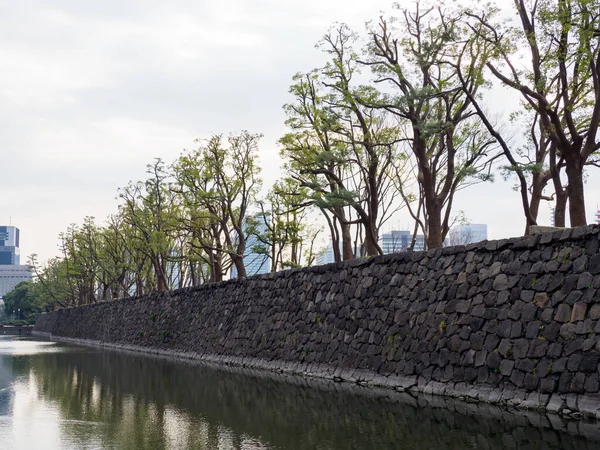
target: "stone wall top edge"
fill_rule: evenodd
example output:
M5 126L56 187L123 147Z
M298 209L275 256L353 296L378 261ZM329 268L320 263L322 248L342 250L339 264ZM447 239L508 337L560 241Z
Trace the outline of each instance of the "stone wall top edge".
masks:
M255 275L242 279L233 279L191 287L182 288L164 292L158 292L145 296L136 296L113 300L100 301L96 303L76 307L93 307L102 305L106 303L125 302L131 302L140 299L168 297L207 290L221 289L230 285L254 283L258 281L265 281L304 275L305 274L318 274L334 272L377 264L418 262L427 259L472 252L482 252L491 253L506 250L525 250L534 248L540 245L546 246L561 242L575 241L600 232L600 225L590 225L582 227L569 228L552 232L525 236L483 241L471 244L446 247L424 251L409 251L356 259L323 265L289 269L273 273Z

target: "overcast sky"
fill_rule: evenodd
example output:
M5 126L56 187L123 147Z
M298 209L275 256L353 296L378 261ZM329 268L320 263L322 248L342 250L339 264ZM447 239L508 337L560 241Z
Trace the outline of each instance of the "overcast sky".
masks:
M294 73L318 67L323 57L314 45L334 21L346 22L359 31L366 20L377 18L380 10L390 10L390 0L351 1L343 0L212 0L174 1L141 0L88 2L79 0L22 0L0 1L0 150L4 164L1 177L0 224L11 223L21 229L21 259L34 252L43 260L58 254L58 234L71 223L81 223L84 216L95 216L100 223L117 208L116 191L131 180L143 179L146 165L158 156L171 163L184 148L193 148L193 139L245 129L264 133L261 150L266 185L280 176L277 140L285 131L282 105L290 100L287 91ZM498 178L495 183L461 192L456 204L475 223L488 223L490 238L518 235L524 230L518 195L510 189L512 185ZM600 198L600 182L591 179L587 193L590 221ZM408 218L401 217L389 226L408 225ZM547 222L549 209L544 207L540 219Z

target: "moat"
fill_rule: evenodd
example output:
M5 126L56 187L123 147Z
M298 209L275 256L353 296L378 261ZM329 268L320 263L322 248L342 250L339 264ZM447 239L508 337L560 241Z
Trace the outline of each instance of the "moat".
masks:
M594 422L564 422L556 416L524 411L510 411L499 408L423 396L414 398L407 394L379 391L338 384L228 369L224 370L186 362L17 337L0 337L0 440L3 449L205 449L209 450L242 449L296 450L397 449L491 449L514 448L600 449L600 427Z

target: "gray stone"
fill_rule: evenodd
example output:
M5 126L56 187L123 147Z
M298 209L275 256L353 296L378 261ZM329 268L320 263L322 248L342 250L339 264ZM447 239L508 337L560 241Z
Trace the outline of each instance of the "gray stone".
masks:
M490 352L486 360L486 365L491 369L499 369L502 359L501 355L497 352Z
M505 359L501 361L500 366L500 373L504 376L510 376L514 367L515 364L513 360L512 360Z
M546 355L548 347L548 341L540 339L535 339L531 341L528 354L528 357L533 358L539 358Z
M508 287L508 277L504 274L498 274L494 280L493 285L493 289L497 291L502 291L507 289Z
M513 370L511 375L510 380L513 384L519 388L523 387L525 377L525 373L518 370Z
M526 357L529 349L529 340L525 339L520 339L516 340L513 346L513 354L515 358L522 358Z
M565 304L561 304L560 306L559 304L555 317L556 322L564 323L569 321L571 317L571 308L569 305Z
M589 312L589 316L592 320L596 320L600 319L600 303L597 303L592 305Z
M558 393L566 393L571 391L571 383L572 377L571 373L565 372L563 373L562 373L559 379L558 386Z
M496 349L499 343L500 339L499 337L493 334L488 334L485 340L484 346L487 351L490 352Z
M585 392L585 383L586 379L585 374L578 372L574 374L571 382L570 391L576 393L581 393Z
M564 399L559 395L557 394L553 394L550 398L550 399L546 407L546 408L549 412L556 413L560 413L565 407L566 409L566 403Z
M592 275L596 275L600 274L600 254L599 254L592 256L589 260L588 270Z
M581 357L581 361L578 368L580 372L588 373L592 373L597 371L599 361L599 357L598 353L594 352L585 352Z
M556 383L555 380L549 378L545 378L541 380L540 385L540 391L544 393L550 393L554 392L555 387Z
M599 377L598 373L593 373L588 376L585 383L585 391L588 393L597 393L600 389Z
M528 390L532 390L537 389L539 382L539 377L533 374L528 373L527 375L526 373L524 380L524 385L523 383L524 388Z

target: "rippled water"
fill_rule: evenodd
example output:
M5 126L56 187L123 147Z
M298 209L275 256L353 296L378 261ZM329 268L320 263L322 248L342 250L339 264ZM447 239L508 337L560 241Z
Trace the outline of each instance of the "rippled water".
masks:
M505 448L600 449L600 427L596 423L564 422L558 418L535 413L513 412L486 406L447 401L433 397L414 398L409 395L355 388L344 385L230 369L222 370L191 363L13 337L0 337L0 449L205 449L209 450L244 449L294 450L401 449L501 449Z

